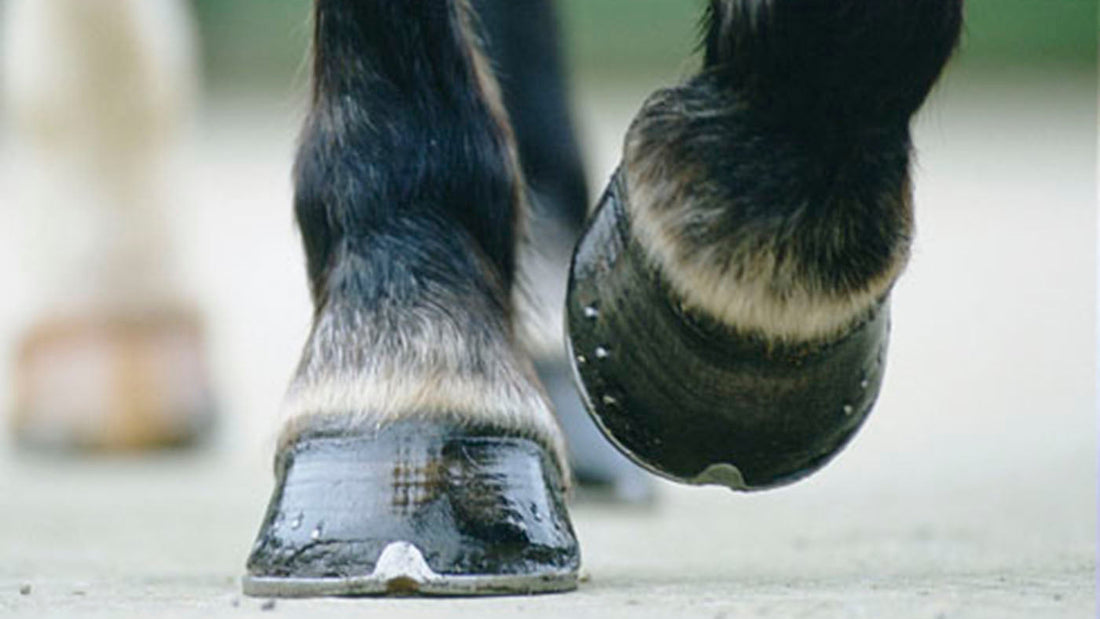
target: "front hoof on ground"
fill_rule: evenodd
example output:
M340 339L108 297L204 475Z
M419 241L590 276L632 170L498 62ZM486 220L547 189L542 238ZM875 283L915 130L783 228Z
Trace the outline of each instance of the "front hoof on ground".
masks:
M277 458L276 487L248 563L243 589L247 595L269 597L352 596L397 594L448 595L528 594L571 590L576 587L580 551L564 505L562 478L547 450L532 440L445 422L401 421L374 432L354 433L318 430L301 435Z
M885 298L873 307L865 318L842 335L824 342L787 344L741 333L684 308L643 252L630 230L623 187L617 173L574 254L566 307L570 351L589 412L609 439L635 462L657 474L683 483L724 485L739 490L757 490L793 482L819 469L841 450L869 414L881 384L889 325L889 310Z

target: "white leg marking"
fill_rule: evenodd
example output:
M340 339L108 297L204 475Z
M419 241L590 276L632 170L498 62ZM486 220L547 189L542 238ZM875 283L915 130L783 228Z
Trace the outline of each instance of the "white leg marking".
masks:
M502 331L498 335L490 324L474 329L437 310L409 310L390 313L383 309L369 315L351 310L338 313L352 318L337 319L334 312L322 313L304 353L302 364L287 394L283 410L286 420L283 441L291 440L319 417L349 428L376 427L399 419L445 417L460 423L486 423L532 437L548 447L564 466L564 445L557 422L531 370Z

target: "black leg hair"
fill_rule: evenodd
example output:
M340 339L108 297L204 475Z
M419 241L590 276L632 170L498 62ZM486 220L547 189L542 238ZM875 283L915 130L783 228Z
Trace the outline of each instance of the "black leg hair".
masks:
M347 245L397 220L449 220L459 224L488 260L500 293L508 293L514 268L515 233L522 185L514 158L509 126L480 55L473 45L468 9L453 0L429 0L413 3L365 1L318 0L316 9L313 102L305 128L295 174L297 185L295 207L303 238L315 300L322 305L341 251L352 249Z
M569 94L559 42L558 18L553 0L476 0L474 4L484 29L486 51L500 84L503 101L515 132L519 155L526 181L534 196L533 204L537 216L551 217L578 235L588 209L588 187L568 105Z
M761 111L768 110L782 124L821 136L848 130L857 132L869 126L904 125L922 103L956 45L962 21L963 0L709 0L704 17L704 74L712 75L731 95Z

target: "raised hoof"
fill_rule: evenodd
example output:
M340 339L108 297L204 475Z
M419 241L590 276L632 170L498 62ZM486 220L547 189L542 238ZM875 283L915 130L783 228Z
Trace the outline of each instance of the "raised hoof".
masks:
M762 489L796 481L822 467L848 442L869 414L881 384L889 325L888 305L883 299L861 323L839 338L824 343L785 345L742 334L685 309L647 259L630 231L623 186L617 173L574 254L567 299L568 343L588 409L608 438L631 459L657 474L683 483L724 485L738 490Z
M275 490L248 563L242 589L246 595L270 597L354 596L395 594L450 595L528 594L571 590L577 586L579 548L564 505L562 477L545 449L532 440L443 422L405 421L386 426L375 433L343 434L316 431L299 437L277 460Z

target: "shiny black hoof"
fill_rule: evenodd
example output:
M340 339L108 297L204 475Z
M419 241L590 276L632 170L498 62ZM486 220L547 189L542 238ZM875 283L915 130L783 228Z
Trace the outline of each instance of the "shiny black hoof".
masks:
M738 490L757 490L793 482L821 468L845 446L869 414L881 385L889 326L889 306L884 299L844 335L827 342L787 345L742 334L683 308L631 234L622 184L617 173L574 254L567 299L568 343L588 409L608 438L634 461L657 474L683 483L724 485Z
M545 449L532 440L448 423L404 421L387 426L375 433L342 434L317 431L301 436L277 458L276 487L248 562L243 587L245 595L268 597L351 596L396 594L449 595L526 594L572 590L577 586L579 548L564 505L562 477Z

